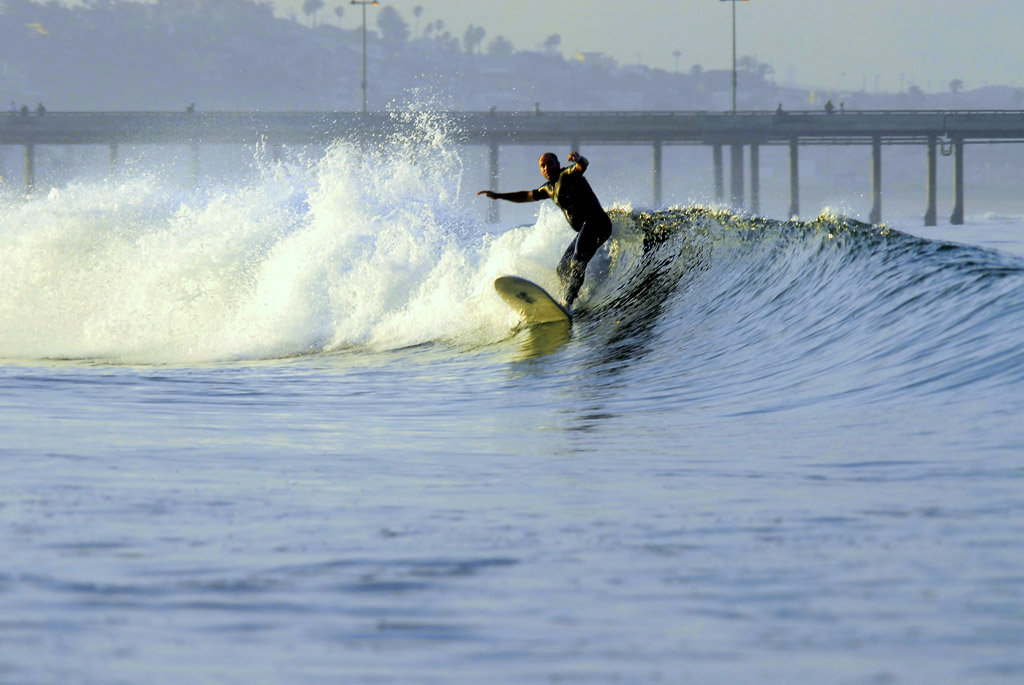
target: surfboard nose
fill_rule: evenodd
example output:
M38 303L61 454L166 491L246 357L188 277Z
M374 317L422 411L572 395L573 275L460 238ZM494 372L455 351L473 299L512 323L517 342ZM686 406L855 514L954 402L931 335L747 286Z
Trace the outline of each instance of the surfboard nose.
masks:
M557 321L571 321L571 314L540 286L528 280L515 276L502 276L495 280L494 285L496 290L503 299L524 318L526 324L531 325L541 323Z

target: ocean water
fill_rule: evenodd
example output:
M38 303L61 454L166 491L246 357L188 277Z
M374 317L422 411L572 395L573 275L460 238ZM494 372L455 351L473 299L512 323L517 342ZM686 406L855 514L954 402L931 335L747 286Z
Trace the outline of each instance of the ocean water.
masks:
M572 234L550 202L525 226L484 227L451 186L462 164L455 146L426 125L423 138L258 168L247 181L183 191L142 170L118 181L80 181L27 200L6 198L0 232L0 683L470 683L489 682L1010 683L1024 680L1024 217L978 213L963 227L918 228L919 220L872 226L827 211L811 221L780 221L692 203L659 211L616 205L613 240L592 264L573 326L524 329L492 290L494 277L514 272L556 290L553 267Z

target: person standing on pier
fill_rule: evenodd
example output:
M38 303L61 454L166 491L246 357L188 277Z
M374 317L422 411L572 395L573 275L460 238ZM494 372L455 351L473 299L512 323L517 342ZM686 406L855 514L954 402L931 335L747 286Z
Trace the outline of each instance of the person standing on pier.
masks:
M563 212L570 226L577 234L564 253L556 270L565 290L564 304L569 309L577 297L584 281L587 264L610 236L612 228L610 219L583 175L590 163L585 158L574 151L568 154L569 167L562 168L556 155L551 152L544 153L539 160L540 170L547 182L535 190L527 190L504 193L487 190L478 191L478 195L485 195L492 200L498 199L519 203L532 202L551 198Z

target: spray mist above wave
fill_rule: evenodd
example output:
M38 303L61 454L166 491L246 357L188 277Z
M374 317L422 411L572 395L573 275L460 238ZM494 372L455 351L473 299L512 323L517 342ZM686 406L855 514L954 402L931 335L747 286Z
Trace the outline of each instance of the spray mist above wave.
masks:
M387 349L440 340L495 340L508 333L510 313L492 293L493 277L510 271L542 279L564 246L565 229L551 212L542 212L538 226L489 237L456 203L462 162L444 122L423 111L395 112L404 122L403 133L365 145L335 143L316 161L256 165L253 176L232 187L205 187L189 194L158 180L159 174L139 174L130 181L77 184L20 202L0 218L0 286L6 294L0 304L0 358L67 358L135 362L185 362L278 357L364 346Z

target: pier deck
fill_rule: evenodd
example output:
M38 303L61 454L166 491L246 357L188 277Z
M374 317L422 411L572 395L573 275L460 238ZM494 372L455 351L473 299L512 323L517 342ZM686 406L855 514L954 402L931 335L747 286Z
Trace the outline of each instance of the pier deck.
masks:
M745 204L744 148L750 148L750 210L758 211L758 148L763 145L787 145L790 151L791 215L799 215L799 145L872 145L872 221L881 221L881 147L888 145L926 145L928 158L926 225L935 225L935 170L937 149L954 156L954 207L951 223L963 223L964 144L1024 142L1024 111L984 110L944 111L854 111L827 113L823 111L760 112L450 112L438 114L456 143L490 146L491 178L498 177L498 148L503 145L565 144L570 146L611 144L650 145L653 149L652 190L655 204L661 204L661 148L665 145L703 145L712 147L717 199L724 200L722 146L730 146L731 177L729 201L739 208ZM202 144L264 144L275 150L288 145L325 144L338 139L375 140L411 127L407 117L387 113L319 112L52 112L0 115L0 144L25 146L26 189L34 188L35 145L109 145L112 165L117 157L117 146L145 144L191 144L197 152Z

